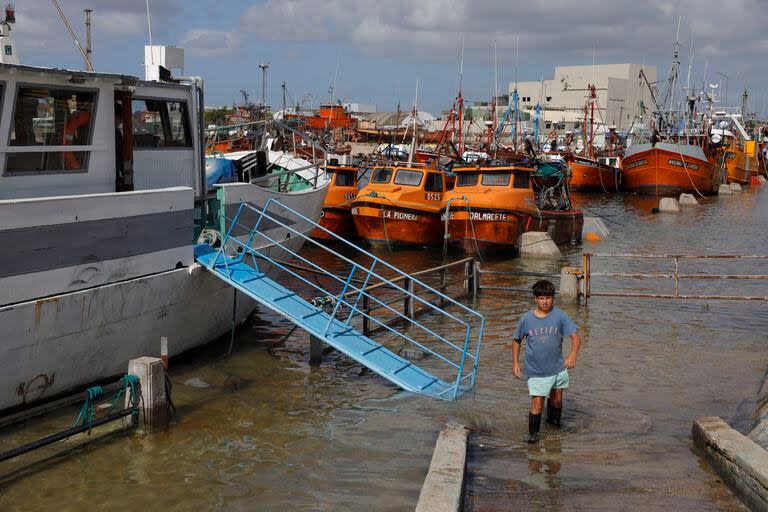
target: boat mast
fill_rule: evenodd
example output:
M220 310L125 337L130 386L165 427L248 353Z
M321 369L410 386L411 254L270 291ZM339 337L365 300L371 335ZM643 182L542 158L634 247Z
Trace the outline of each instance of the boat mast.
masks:
M463 99L462 90L463 72L464 50L464 38L462 38L460 65L459 85L458 90L458 148L459 156L463 157L462 131L463 129Z
M408 167L411 167L413 162L417 141L417 107L418 97L419 79L417 76L416 85L416 91L411 116L411 121L413 129L411 145L409 155L408 163Z

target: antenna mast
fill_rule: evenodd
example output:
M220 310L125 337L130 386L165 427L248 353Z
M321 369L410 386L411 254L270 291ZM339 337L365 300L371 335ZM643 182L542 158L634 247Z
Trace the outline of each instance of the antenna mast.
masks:
M78 40L72 28L62 10L57 0L52 0L52 4L53 3L70 35L84 59L86 66L89 70L93 69L88 56L85 50L81 45Z
M86 28L86 57L85 61L87 71L93 71L92 60L91 30L91 17L92 9L86 9L84 10L86 18L85 24Z

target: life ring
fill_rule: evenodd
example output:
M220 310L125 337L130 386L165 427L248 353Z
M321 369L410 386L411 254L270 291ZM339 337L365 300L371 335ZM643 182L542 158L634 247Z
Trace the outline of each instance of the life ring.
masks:
M76 132L83 126L91 122L91 112L79 111L72 114L67 121L65 125L62 143L62 145L73 145ZM81 169L83 164L75 157L74 152L69 151L64 153L64 157L65 169Z

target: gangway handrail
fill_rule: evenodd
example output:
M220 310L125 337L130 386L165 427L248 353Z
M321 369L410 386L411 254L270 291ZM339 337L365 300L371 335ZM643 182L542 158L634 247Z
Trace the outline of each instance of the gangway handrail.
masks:
M334 307L323 335L328 336L328 330L335 319L347 326L347 330L352 330L351 322L356 314L372 321L404 340L435 356L457 370L454 384L441 394L452 390L455 399L464 380L471 379L470 387L474 385L485 322L484 316L420 280L318 225L310 219L277 200L271 197L261 209L242 202L233 218L224 218L231 223L212 264L213 269L222 261L229 277L233 276L229 265L246 263L247 256L251 255L253 265L258 270L257 258L265 260L310 286L335 299ZM260 229L263 219L270 222L270 229L277 226L286 230L291 236L296 236L318 247L352 267L347 278L330 273L322 272L343 285L341 293L331 293L321 286L292 271L288 267L264 252L258 252L251 245L257 235L273 245L277 245L290 254L318 270L324 270L320 266L276 240ZM367 286L371 277L375 277L382 285L400 292L446 318L462 326L463 342L449 340L450 335L443 336L407 315L393 308L368 292L375 286ZM371 315L371 307L358 307L362 297L371 299L407 323L460 353L457 363L450 360L399 330ZM334 240L371 260L370 264L365 266L322 244L283 221L283 217L271 215L269 209L273 206L281 208L281 213L288 212L327 234ZM425 299L414 292L415 284L426 292L437 296L443 304L457 307L462 314L453 314ZM239 221L244 210L251 210L258 216L254 226L245 226ZM236 225L250 231L245 242L231 234ZM231 248L233 243L243 249L232 259L227 257L226 247ZM365 278L360 288L352 283L355 272L364 272ZM375 271L376 267L388 269L397 275L393 278L388 278ZM348 312L346 319L338 317L342 304ZM465 367L467 356L470 360L471 371L465 375ZM408 280L407 288L400 286L394 281ZM473 337L473 323L479 324ZM475 343L474 350L470 351L470 343Z
M328 275L344 285L344 290L341 292L340 297L345 297L350 294L353 295L357 292L361 294L365 292L366 288L357 288L350 285L351 281L351 277L357 269L366 269L357 263L344 257L329 249L328 251L338 256L354 266L347 281L333 274ZM382 281L381 286L389 286L394 289L410 295L437 311L444 313L445 315L471 329L469 323L455 317L439 308L430 302L397 285L392 281L377 275ZM289 271L283 264L255 252L250 246L245 244L236 238L232 238L231 242L239 245L254 256L266 259L283 270ZM351 310L364 314L370 319L402 337L400 333L392 329L380 321L363 312L347 302L346 300L336 301L337 307L343 301ZM377 302L383 307L389 310L402 318L410 320L410 318L393 308L388 304L369 294L364 293L371 299ZM419 327L458 350L463 350L456 346L449 341L416 322L412 322ZM299 254L284 247L283 249L305 262L320 269L317 265ZM314 288L327 293L323 288L300 276L295 276ZM301 233L271 217L270 220L285 228L299 234ZM273 243L279 243L279 241L273 239L262 233L263 237ZM323 246L311 239L309 240L319 246ZM346 292L346 288L352 288L352 292ZM433 290L436 293L444 297L449 297ZM422 347L423 347L413 340L408 340ZM429 351L435 355L442 358L440 355ZM236 224L241 227L247 227L240 224ZM466 354L473 358L475 357L471 354ZM366 289L369 290L373 289L373 286ZM414 282L421 282L414 279ZM368 276L372 275L371 271ZM406 275L404 278L409 279Z

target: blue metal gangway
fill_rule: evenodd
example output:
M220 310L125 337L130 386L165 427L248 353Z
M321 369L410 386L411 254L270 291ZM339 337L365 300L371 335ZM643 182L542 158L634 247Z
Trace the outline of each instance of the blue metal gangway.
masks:
M292 322L320 340L406 390L443 399L455 399L459 393L474 386L484 323L482 315L383 260L325 229L300 213L273 199L269 199L262 209L243 202L232 219L227 218L228 228L219 250L202 243L195 247L195 259L219 278ZM393 308L392 294L413 304L422 304L428 313L430 327L416 320L413 315ZM286 256L299 260L332 284L323 286L316 277L312 281L296 270L297 266L284 263ZM320 296L314 299L302 297L302 291L290 290L274 279L281 271L298 280L304 295L320 292ZM387 346L364 335L360 324L363 318L388 335ZM413 353L401 349L413 346L431 356L419 365L400 354ZM313 229L323 230L338 243L332 248L307 235ZM322 266L313 260L318 251L323 255ZM335 273L348 270L346 277ZM400 355L394 351L399 343ZM333 265L335 272L328 270Z

